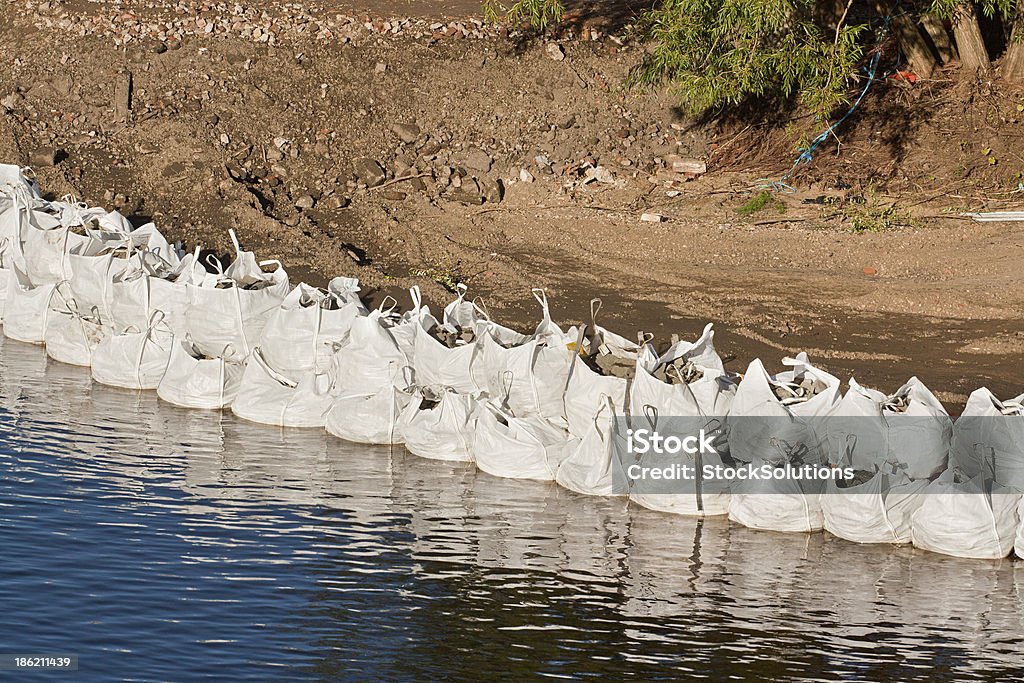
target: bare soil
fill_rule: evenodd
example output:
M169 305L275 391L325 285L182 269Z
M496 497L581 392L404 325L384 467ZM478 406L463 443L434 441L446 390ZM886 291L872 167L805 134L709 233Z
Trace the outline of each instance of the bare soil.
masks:
M790 168L798 139L823 127L809 117L779 109L740 120L691 121L665 93L635 93L623 85L642 48L614 35L633 9L628 3L579 4L553 46L473 22L478 5L470 1L304 5L75 1L42 3L8 2L0 12L0 160L33 165L43 189L119 209L138 223L153 219L170 237L226 254L229 226L263 258L281 258L293 280L321 284L334 274L359 277L371 302L419 283L432 303L444 304L455 281L466 282L495 318L525 330L539 317L529 289L546 287L557 321L588 320L591 297L603 299L600 322L629 337L643 329L666 341L672 333L695 338L706 321L716 322L718 344L738 372L756 355L774 367L782 356L804 350L834 374L890 391L915 373L954 408L978 385L1008 396L1022 393L1024 348L1024 223L973 223L960 212L1019 208L1024 201L1024 97L997 80L964 82L951 72L915 85L889 79L876 83L861 110L786 181L792 188L747 217L736 210ZM709 172L694 178L671 171L672 158L704 160ZM381 164L381 178L367 182L368 159ZM661 215L662 222L640 221L644 213Z

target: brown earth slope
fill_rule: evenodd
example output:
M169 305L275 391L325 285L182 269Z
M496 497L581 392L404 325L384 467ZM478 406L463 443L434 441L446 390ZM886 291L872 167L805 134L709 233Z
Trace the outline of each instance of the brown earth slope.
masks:
M795 130L816 130L808 118L700 124L687 120L665 95L625 91L622 82L641 49L604 32L610 26L584 14L554 42L528 41L468 18L437 19L475 4L413 2L402 17L381 16L372 1L353 11L317 5L75 2L7 3L0 18L0 159L34 166L43 189L120 209L138 222L151 218L172 237L224 253L230 226L263 257L283 259L293 278L320 284L335 274L358 276L372 300L420 283L433 303L447 301L446 287L463 280L498 319L525 328L538 316L529 288L546 287L559 321L584 320L592 296L604 299L601 321L630 336L641 330L694 337L706 320L717 323L719 345L739 371L757 354L773 367L782 356L802 349L840 376L891 389L914 373L955 404L980 384L1014 396L1022 390L1024 223L972 223L960 211L1020 206L1024 98L993 83L880 83L850 124L789 181L798 192L779 195L747 217L735 211L792 164ZM707 161L709 172L696 178L672 171L673 160ZM662 215L661 222L640 221L643 213Z

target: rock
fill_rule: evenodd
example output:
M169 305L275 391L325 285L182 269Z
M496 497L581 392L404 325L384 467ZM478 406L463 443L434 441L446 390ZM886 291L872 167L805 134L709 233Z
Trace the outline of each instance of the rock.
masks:
M30 156L30 165L34 167L46 167L55 166L58 160L59 150L52 147L41 147L32 152Z
M223 133L219 136L219 140L222 145L226 147L230 144L230 138L227 133Z
M1 99L0 103L7 111L12 111L24 100L24 96L18 92L14 92Z
M283 219L283 223L287 226L292 227L298 226L301 220L298 215L292 215Z
M565 58L565 53L563 48L557 43L552 42L547 44L545 50L548 57L555 61L563 61Z
M532 183L535 179L533 175L526 169L520 169L519 176L519 180L526 183Z
M666 155L665 160L675 174L676 173L691 175L701 175L707 172L706 162L690 158L682 158L675 155Z
M449 194L448 197L451 200L466 204L479 205L484 203L484 197L479 194L480 193L464 190L458 190Z
M878 272L877 268L869 267L864 267L863 270L864 275L871 276L876 276Z
M665 216L655 213L642 213L640 220L643 222L648 222L659 223L665 220Z
M364 184L368 187L375 187L384 183L386 178L386 174L383 167L375 160L370 158L362 157L356 159L353 163L353 170L357 178L358 182Z
M406 199L407 195L403 192L395 190L389 190L382 193L383 198L390 201L401 201Z
M492 164L492 160L489 154L477 147L472 147L466 153L464 163L467 168L485 173L489 171Z
M427 188L426 184L423 179L418 177L414 177L410 182L411 186L414 191L421 192L425 192Z
M162 54L168 51L166 44L159 42L152 48L152 52L156 54Z
M266 157L268 161L273 162L280 161L284 159L284 155L279 149L275 148L270 148L266 150Z
M387 65L382 62L377 62L374 68L374 72L377 74L381 74L385 73L387 69Z
M558 126L563 129L570 129L576 124L576 120L575 115L569 114L568 118L559 123Z
M488 203L498 203L504 198L504 188L501 180L493 181L487 178L479 178L478 182L482 195Z
M392 130L404 144L410 144L415 142L419 137L421 131L417 125L412 123L397 123L392 126Z
M131 72L123 72L118 75L114 85L114 91L113 98L115 121L119 122L123 122L127 121L131 108L132 82L132 76Z
M312 208L315 204L315 199L311 195L307 194L303 194L295 200L295 207L302 209L308 209Z

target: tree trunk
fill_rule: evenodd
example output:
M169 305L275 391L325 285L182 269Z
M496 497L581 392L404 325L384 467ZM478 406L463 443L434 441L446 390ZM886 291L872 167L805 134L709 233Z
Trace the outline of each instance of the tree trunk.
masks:
M958 7L953 20L954 35L964 71L968 74L973 75L979 70L990 68L990 62L978 22L974 6L972 2L964 2Z
M1013 29L1002 67L1002 75L1008 80L1020 83L1024 81L1024 7L1018 7Z
M921 22L922 26L931 39L941 63L946 64L958 58L956 51L941 19L934 15L926 14L921 16Z
M905 14L900 14L893 17L891 22L900 47L908 59L911 69L918 78L929 79L937 65L935 57L920 31L909 16Z

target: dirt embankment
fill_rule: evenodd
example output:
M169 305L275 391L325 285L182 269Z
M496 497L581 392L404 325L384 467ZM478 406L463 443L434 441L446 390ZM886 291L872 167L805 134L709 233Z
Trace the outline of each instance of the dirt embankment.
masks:
M558 320L582 320L594 295L604 298L602 321L629 335L642 328L666 340L672 332L694 337L705 320L718 323L720 345L738 371L756 354L772 365L788 352L804 349L834 372L888 389L915 373L955 403L983 383L1002 393L1020 393L1024 352L1021 257L1024 253L1023 224L979 224L958 217L960 210L1010 208L1021 201L1023 98L997 84L878 84L862 113L829 144L788 182L800 191L781 195L746 217L735 210L758 194L763 178L777 179L791 163L795 127L814 128L808 120L699 124L685 119L665 95L626 92L622 82L641 49L605 32L616 28L589 16L553 42L530 42L470 19L392 17L313 5L92 2L6 4L0 26L4 70L0 71L0 159L34 166L44 189L119 208L139 222L152 217L171 237L226 253L228 226L263 257L284 260L293 278L319 283L337 274L359 277L374 298L420 283L434 304L448 299L445 287L464 280L498 318L524 328L537 318L530 287L547 287ZM692 176L693 162L708 164L708 174Z

